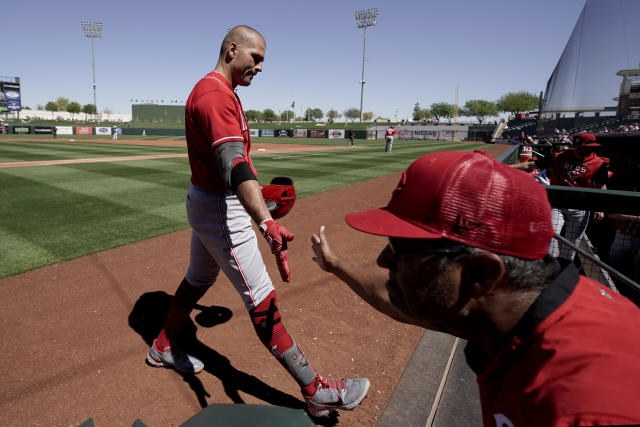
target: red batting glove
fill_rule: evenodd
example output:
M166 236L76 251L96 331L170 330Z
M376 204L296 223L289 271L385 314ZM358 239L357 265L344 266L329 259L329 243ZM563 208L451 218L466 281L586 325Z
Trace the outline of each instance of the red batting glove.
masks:
M260 222L259 229L267 241L273 254L276 254L276 261L283 281L288 282L290 281L290 272L287 261L287 242L294 240L294 235L288 231L285 227L271 219Z
M282 250L276 254L276 260L277 264L281 277L283 281L289 283L290 281L290 271L287 260L287 250Z

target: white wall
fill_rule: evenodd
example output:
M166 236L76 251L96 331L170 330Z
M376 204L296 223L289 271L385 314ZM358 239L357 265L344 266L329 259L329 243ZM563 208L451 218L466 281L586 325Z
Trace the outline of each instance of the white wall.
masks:
M90 120L101 121L114 121L129 122L133 119L131 114L115 114L117 113L110 114L102 113L95 115L86 115L82 112L73 115L73 119L71 113L62 111L56 111L52 112L43 110L22 110L19 115L20 119L26 119L61 120L85 120L85 116ZM8 118L17 118L17 112L12 112L8 114Z

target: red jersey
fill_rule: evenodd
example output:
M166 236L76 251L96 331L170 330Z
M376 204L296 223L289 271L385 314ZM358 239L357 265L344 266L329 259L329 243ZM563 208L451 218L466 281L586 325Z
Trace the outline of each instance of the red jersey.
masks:
M238 141L244 143L244 159L257 177L257 173L250 159L250 149L251 145L249 127L240 100L234 92L231 84L221 75L212 71L199 81L193 89L188 99L185 109L185 124L189 161L192 173L191 180L192 184L206 191L213 192L229 192L219 170L215 154L215 147L225 142L232 141Z
M396 134L400 132L398 131L393 128L387 128L385 132L385 137L392 137Z
M557 185L574 187L593 188L601 188L607 181L608 173L608 159L598 156L594 153L591 153L582 159L578 159L575 154L576 149L569 149L557 154L549 168L550 185Z
M640 309L621 295L579 274L573 266L568 266L552 283L546 287L514 329L513 335L492 361L470 343L465 350L468 364L477 372L484 426L556 426L640 424L640 397L638 393L640 380Z

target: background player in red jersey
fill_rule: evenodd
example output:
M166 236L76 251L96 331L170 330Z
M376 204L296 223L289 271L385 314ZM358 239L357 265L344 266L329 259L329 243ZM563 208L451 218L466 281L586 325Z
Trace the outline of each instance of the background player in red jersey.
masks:
M525 174L479 153L451 152L430 153L413 162L403 175L386 208L348 214L346 222L360 231L389 237L389 243L378 256L378 265L388 270L388 274L361 268L336 255L331 249L322 226L319 233L312 236L312 248L319 266L346 282L352 290L376 309L396 320L455 335L468 341L465 351L466 361L477 374L484 426L552 426L640 424L640 408L637 391L640 380L640 310L623 296L579 274L572 263L562 269L556 259L546 252L554 232L551 222L551 211L545 189Z
M257 224L276 258L281 277L286 282L291 281L287 259L287 245L295 236L273 219L265 203L250 156L251 145L249 127L240 100L233 90L238 86L249 86L256 75L261 72L266 48L265 40L256 30L247 26L236 26L223 39L216 68L196 84L188 99L185 110L185 120L188 155L192 174L186 202L188 219L192 229L190 260L186 275L176 292L163 328L148 352L147 364L158 367L171 367L186 373L199 373L204 367L202 361L181 351L176 345L177 335L196 303L215 281L220 270L224 272L241 296L260 340L299 384L312 415L327 415L332 409L353 409L366 396L370 382L365 378L332 380L319 375L307 360L284 326L278 309L276 293L259 252L256 235L251 226L251 219Z
M393 143L394 135L399 133L401 132L397 131L393 125L391 125L386 129L385 134L386 145L385 148L385 152L391 152Z
M514 168L531 172L538 168L541 172L536 174L536 179L546 185L554 185L576 187L605 189L609 176L609 159L596 155L595 150L602 145L597 143L595 135L588 133L581 133L574 137L573 147L557 153L554 158L550 156L510 165ZM577 245L587 227L591 212L578 209L552 207L552 222L555 232ZM550 244L549 253L564 260L573 261L576 252L570 247L553 239ZM603 213L597 212L593 214L598 219L602 218Z
M598 156L595 152L595 148L602 146L596 142L596 137L591 133L582 133L574 136L573 147L558 154L547 168L547 174L551 185L605 189L608 178L608 171L609 159ZM552 222L556 233L561 234L576 246L588 226L590 211L577 209L552 207ZM572 261L575 256L575 251L570 247L553 239L549 248L549 253L557 257ZM594 215L602 216L601 212Z

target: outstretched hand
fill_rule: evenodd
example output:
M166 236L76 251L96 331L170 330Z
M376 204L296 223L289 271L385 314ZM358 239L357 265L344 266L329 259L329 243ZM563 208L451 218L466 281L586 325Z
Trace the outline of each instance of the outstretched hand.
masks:
M325 235L325 226L321 225L318 235L313 234L311 240L313 251L315 255L312 260L317 263L322 270L330 272L337 258L331 249Z

